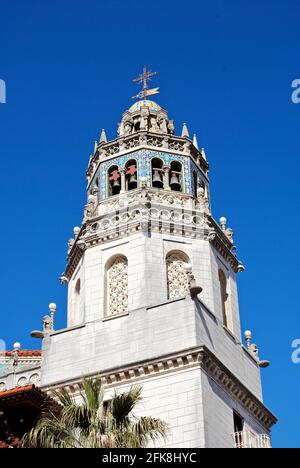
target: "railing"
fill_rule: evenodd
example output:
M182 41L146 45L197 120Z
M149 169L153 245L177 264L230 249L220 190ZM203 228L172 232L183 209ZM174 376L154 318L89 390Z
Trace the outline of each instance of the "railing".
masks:
M236 448L271 448L271 442L270 437L266 434L255 434L249 431L243 431L241 432L237 432L233 434L234 446Z

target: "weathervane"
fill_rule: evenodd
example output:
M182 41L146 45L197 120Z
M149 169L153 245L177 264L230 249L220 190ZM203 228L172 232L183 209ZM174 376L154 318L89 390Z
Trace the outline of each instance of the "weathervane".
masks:
M143 85L143 89L136 95L131 98L134 99L147 99L147 96L159 93L159 89L158 87L156 88L148 89L148 81L150 81L152 77L158 74L158 72L151 72L149 69L148 71L146 66L144 66L143 69L143 73L138 76L137 78L133 79L133 82L142 83Z

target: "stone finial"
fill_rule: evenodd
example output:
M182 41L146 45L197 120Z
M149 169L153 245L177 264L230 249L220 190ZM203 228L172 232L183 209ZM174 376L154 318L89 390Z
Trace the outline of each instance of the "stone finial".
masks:
M50 303L48 307L49 307L50 316L51 320L51 325L53 331L54 329L54 316L56 312L56 308L57 308L55 303Z
M76 226L73 228L73 232L75 237L76 238L80 232L80 227Z
M95 141L94 146L94 155L96 152L98 147L98 143L99 142Z
M192 272L192 268L191 267L188 263L185 268L188 280L188 285L190 293L192 299L196 299L197 297L197 295L201 293L203 289L201 286L197 285L196 280Z
M14 351L18 351L19 352L21 348L21 344L19 342L15 342L13 346L14 350Z
M227 219L225 217L221 217L219 221L222 229L222 231L226 232L224 231L226 231Z
M118 136L120 137L124 136L124 126L123 119L119 125L118 130Z
M252 334L250 330L246 330L244 336L245 336L246 344L248 350L256 360L258 362L258 366L261 368L265 368L269 366L270 364L270 362L266 360L260 360L259 355L259 351L258 346L254 343L251 342L252 338Z
M75 239L72 238L68 240L68 255L72 249L75 242Z
M15 342L13 346L14 350L13 348L12 357L13 361L12 363L14 367L18 365L19 353L20 353L21 345L19 342Z
M202 148L201 151L200 150L202 156L205 161L207 160L204 148Z
M248 350L251 344L252 336L252 332L250 330L246 330L244 334L247 346L247 348Z
M184 137L189 138L189 134L188 129L186 123L183 123L182 131L181 136L182 137Z
M193 145L197 148L195 149L199 149L198 145L197 138L196 134L194 134L193 139Z
M69 281L68 277L62 274L59 278L60 283L63 284L68 284L69 282Z
M172 135L174 134L175 128L174 122L173 120L169 120L167 128L168 128L168 132Z
M107 143L107 139L106 134L104 129L102 129L100 139L100 145L103 144Z
M143 189L147 188L148 182L148 181L147 177L140 177L140 182L141 186Z
M202 186L198 186L200 187L197 187L197 197L199 198L203 198L205 194L205 190Z

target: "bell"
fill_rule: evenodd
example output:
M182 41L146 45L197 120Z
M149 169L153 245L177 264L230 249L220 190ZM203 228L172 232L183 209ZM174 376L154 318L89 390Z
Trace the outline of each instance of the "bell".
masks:
M181 184L179 180L179 178L177 174L173 172L171 177L170 184L171 189L175 191L180 191L181 189Z
M112 187L112 191L113 195L118 194L120 191L120 184L119 180L115 180Z
M153 187L162 188L163 186L162 178L158 170L154 169L154 173L152 183Z
M137 188L137 179L136 174L134 174L130 176L128 188L130 190Z

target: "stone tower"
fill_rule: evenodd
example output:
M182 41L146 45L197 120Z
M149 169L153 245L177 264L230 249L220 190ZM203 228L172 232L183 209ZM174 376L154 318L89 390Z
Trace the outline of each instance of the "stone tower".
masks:
M262 403L260 368L265 362L259 361L255 345L242 346L236 279L236 274L245 268L236 257L231 230L226 227L226 218L221 218L219 225L211 215L208 166L204 150L199 150L196 137L191 139L184 123L180 137L175 135L174 122L170 120L166 111L145 97L131 106L123 115L114 140L108 142L104 129L89 161L87 172L87 202L81 227L74 230L74 238L69 240L67 267L60 280L68 285L68 316L66 329L54 331L50 319L44 333L41 375L41 387L47 390L67 386L72 394L77 395L83 376L101 376L108 398L112 389L119 391L137 382L143 386L144 401L141 413L159 417L169 423L170 429L168 439L160 446L175 447L202 447L269 446L269 432L276 419Z

